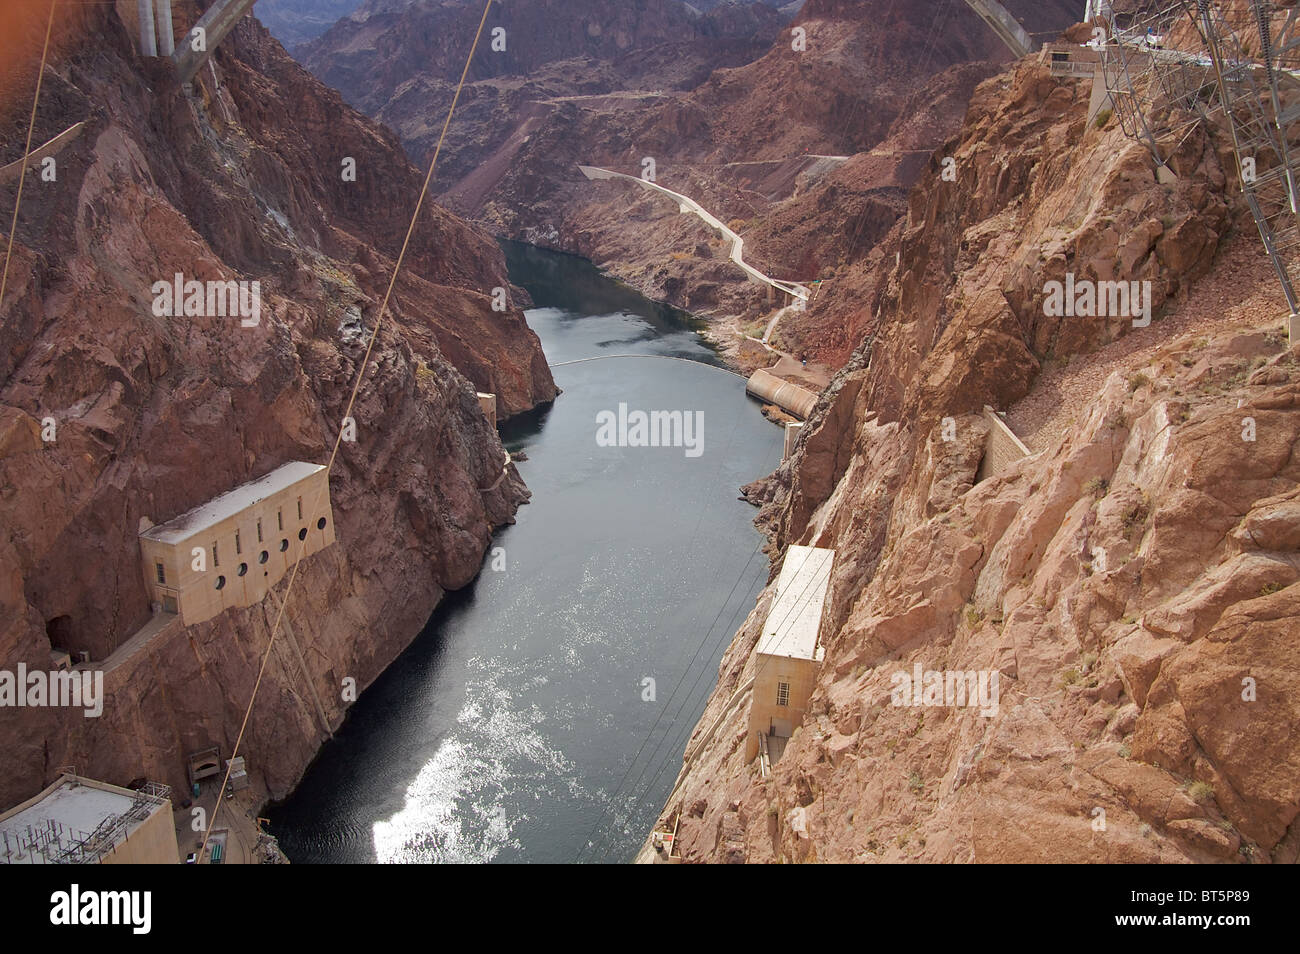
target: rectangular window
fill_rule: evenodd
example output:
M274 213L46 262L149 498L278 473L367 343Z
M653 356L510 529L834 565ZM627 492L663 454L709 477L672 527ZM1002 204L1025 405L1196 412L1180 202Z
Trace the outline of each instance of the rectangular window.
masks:
M781 707L787 707L789 703L790 687L789 683L779 681L777 689L777 705Z
M297 506L298 518L300 522L303 518L302 499L300 495L297 499Z
M166 584L165 566L159 562L156 565L157 582L160 584Z
M278 528L282 533L284 529L282 508L277 508L277 518Z
M260 517L257 521L257 535L259 543L263 542L263 534L262 521Z
M242 553L242 550L240 533L238 530L235 533L235 538L236 554L238 555Z
M214 542L211 546L213 567L218 567L219 565L218 548L217 543Z

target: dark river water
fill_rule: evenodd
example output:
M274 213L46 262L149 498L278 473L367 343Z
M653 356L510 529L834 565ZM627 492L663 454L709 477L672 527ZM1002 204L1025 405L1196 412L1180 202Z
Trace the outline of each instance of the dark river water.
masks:
M635 855L674 783L685 742L714 684L722 652L767 579L752 507L737 499L739 486L776 468L782 437L745 394L743 378L725 372L682 314L654 304L603 277L588 262L511 243L506 246L512 281L529 289L537 305L528 313L563 393L552 405L502 426L507 447L528 456L518 467L535 496L497 537L476 583L446 599L415 642L359 700L291 797L271 811L272 830L293 862L626 862ZM702 412L700 433L681 432L683 446L618 446L597 438L601 423L618 417L620 403L634 411Z

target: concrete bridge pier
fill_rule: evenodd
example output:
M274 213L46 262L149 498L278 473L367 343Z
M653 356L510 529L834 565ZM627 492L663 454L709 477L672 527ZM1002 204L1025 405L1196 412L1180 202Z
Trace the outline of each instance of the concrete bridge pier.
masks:
M174 39L174 31L171 6L172 0L156 0L157 14L158 49L160 55L170 57L174 55L175 48Z
M170 57L174 55L175 47L171 0L137 0L141 55L150 58L161 56Z
M191 32L201 29L204 40L204 50L195 50L193 43L184 43L178 52L173 54L182 84L190 83L225 38L237 25L239 21L254 5L254 0L216 0L194 25Z
M140 34L140 51L143 56L154 57L158 56L155 38L155 25L152 0L138 0L138 14Z

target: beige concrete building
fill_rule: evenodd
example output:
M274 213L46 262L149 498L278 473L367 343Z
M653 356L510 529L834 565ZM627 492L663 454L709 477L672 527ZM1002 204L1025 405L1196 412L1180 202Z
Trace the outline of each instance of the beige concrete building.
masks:
M298 560L322 550L336 541L326 466L293 461L252 482L243 485L165 523L148 528L140 534L144 574L152 599L165 612L179 614L186 625L202 622L231 607L248 607L262 600Z
M824 653L820 638L825 603L835 554L834 550L791 545L788 550L777 584L776 596L755 650L755 672L746 749L746 761L752 760L763 749L773 749L772 763L778 759L785 742L802 722Z
M794 452L800 433L806 424L799 422L786 422L784 431L783 461L789 459Z
M497 427L497 396L493 393L477 392L477 397L480 407L493 427Z
M39 794L0 815L0 864L55 864L78 863L125 864L176 864L180 862L169 788L147 782L139 792L66 773Z

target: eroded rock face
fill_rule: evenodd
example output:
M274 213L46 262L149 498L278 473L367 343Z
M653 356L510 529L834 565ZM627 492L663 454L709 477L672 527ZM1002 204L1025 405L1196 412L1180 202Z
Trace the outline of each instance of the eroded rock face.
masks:
M1034 64L1023 63L979 87L961 133L945 150L958 159L959 187L917 186L896 237L898 257L857 281L880 289L878 326L825 393L791 460L749 496L760 499L776 562L789 544L831 547L837 554L823 636L827 652L806 717L768 780L744 762L745 704L683 772L670 812L691 804L677 837L686 860L715 861L746 861L1295 861L1300 850L1295 640L1283 635L1300 632L1300 554L1295 507L1300 481L1300 350L1287 350L1262 253L1251 247L1259 283L1213 308L1252 233L1223 196L1222 143L1191 136L1179 151L1180 181L1157 185L1147 156L1111 128L1084 127L1080 94L1059 86ZM979 483L980 408L1044 399L1042 365L1079 361L1096 350L1116 356L1093 389L1067 392L1074 404L1035 436L1034 455ZM1140 332L1121 319L1051 320L1042 313L1043 287L1068 271L1098 279L1137 274L1150 281L1166 316ZM997 673L1001 690L996 708L894 704L894 675L921 669ZM751 655L772 597L769 588L724 657L719 685L696 733L711 725L753 670Z
M673 203L617 183L589 183L576 168L587 163L641 176L652 158L657 182L690 196L746 236L746 259L774 277L804 281L828 279L827 290L854 306L783 323L778 340L785 348L841 367L873 324L880 289L858 289L842 267L873 255L905 210L907 192L923 174L929 154L957 129L975 86L1010 57L994 34L965 5L877 0L809 0L789 24L764 5L724 5L700 18L676 3L551 5L525 0L499 11L507 34L528 22L535 39L515 53L480 53L473 66L459 121L447 144L443 197L451 207L501 234L583 255L653 298L727 321L756 320L770 309L764 293L727 261L728 250L696 217L679 215ZM449 101L462 64L443 51L417 55L428 36L473 34L472 12L447 5L418 5L403 14L378 14L342 23L305 52L305 61L316 74L358 97L363 108L393 126L414 154L428 151L436 134L424 112L432 97ZM1029 30L1045 35L1068 27L1080 13L1076 3L1055 0L1008 4ZM612 41L625 34L626 50Z
M111 8L78 6L62 20L42 99L37 142L81 120L87 130L59 156L57 183L27 183L0 333L0 504L5 532L0 551L0 668L48 668L50 643L103 660L150 617L136 534L143 518L159 523L289 460L328 461L422 181L389 133L350 110L301 69L250 19L238 26L187 97L167 62L138 60L125 27ZM353 409L357 441L342 443L330 484L339 543L302 564L284 615L304 661L288 640L276 644L243 747L255 780L274 796L289 791L325 734L311 698L319 698L331 725L343 719L342 680L365 687L416 635L443 594L473 579L492 534L529 495L512 467L503 481L504 449L476 403L475 390L497 392L502 417L556 396L541 349L519 310L492 312L492 289L510 287L495 242L427 202ZM120 783L144 775L184 787L184 752L215 743L230 753L286 583L265 603L180 631L108 676L103 718L85 720L79 710L0 710L0 805L31 795L60 765ZM158 317L151 286L178 273L198 280L239 279L262 283L258 326L242 328L239 317ZM4 161L22 151L17 114L31 105L5 98ZM47 417L57 425L56 441L41 440ZM345 157L356 162L356 182L342 176ZM178 24L196 11L177 6Z

